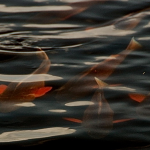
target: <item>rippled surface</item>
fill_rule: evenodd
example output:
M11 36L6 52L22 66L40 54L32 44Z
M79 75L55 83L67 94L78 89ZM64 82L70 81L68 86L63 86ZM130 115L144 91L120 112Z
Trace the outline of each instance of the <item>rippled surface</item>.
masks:
M149 20L150 10L150 4L148 0L139 1L129 0L96 0L75 0L71 1L67 0L17 0L12 2L11 0L0 0L0 14L1 18L0 23L0 87L0 145L10 146L40 146L49 145L55 142L59 143L63 140L65 144L70 140L74 141L74 145L79 139L81 143L85 140L97 143L106 147L110 145L116 149L148 149L150 144L150 120L149 116L150 112L149 94L150 90L150 81L149 52L150 48L149 41L149 30L150 24ZM35 72L43 62L42 70ZM44 54L38 50L43 50ZM129 46L130 43L134 44Z

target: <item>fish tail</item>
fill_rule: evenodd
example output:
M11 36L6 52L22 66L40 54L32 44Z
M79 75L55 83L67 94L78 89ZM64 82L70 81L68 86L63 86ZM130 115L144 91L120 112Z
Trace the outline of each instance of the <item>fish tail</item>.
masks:
M97 83L99 87L100 88L108 86L109 85L96 77L94 77L96 82L97 82Z
M133 36L129 44L126 49L127 50L133 50L140 49L142 46L138 41L137 42Z
M120 84L109 84L101 80L96 77L94 77L96 82L97 82L99 88L109 87L108 86L110 87L114 87L122 85Z
M39 47L37 53L36 53L38 58L42 60L43 60L40 66L38 66L40 67L36 69L32 74L38 74L47 73L50 67L51 63L51 62L48 56L45 51L44 51L40 48Z
M45 54L45 50L44 52L41 48L38 47L38 51L37 55L39 56L38 54L39 54L39 50L40 52L40 57L42 57L42 59L48 60L49 59L46 53Z

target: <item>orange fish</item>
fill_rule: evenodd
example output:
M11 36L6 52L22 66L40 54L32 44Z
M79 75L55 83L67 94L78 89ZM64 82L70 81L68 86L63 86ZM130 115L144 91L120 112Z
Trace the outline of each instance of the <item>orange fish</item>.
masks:
M101 62L88 69L72 78L66 83L54 92L56 92L56 98L61 101L65 101L70 100L68 101L74 100L78 98L81 98L91 93L92 89L93 91L92 87L97 87L97 85L94 79L94 77L96 77L102 80L104 80L108 78L114 71L120 63L122 63L127 56L133 51L138 49L142 47L141 46L134 38L132 38L126 49L122 51L116 55L110 55L108 58Z
M61 9L59 10L48 11L40 13L28 20L28 22L39 23L54 23L65 20L71 17L84 11L90 7L91 6L97 3L98 2L104 2L104 0L92 0L88 1L74 2L72 2L68 4L66 3L70 8L71 9L65 10L62 11ZM64 6L63 4L62 6Z
M65 3L72 9L64 10L62 11L61 9L59 10L48 11L40 13L28 20L28 22L38 23L42 23L46 24L45 23L49 24L50 23L54 23L65 20L71 17L84 11L93 5L99 2L101 2L101 3L105 1L108 1L106 0L86 0L88 1L83 1L77 2ZM64 6L63 4L62 6Z
M95 79L97 83L99 88L94 94L91 101L92 101L93 104L88 106L84 112L83 116L83 120L78 119L74 118L66 118L68 117L62 118L68 121L74 122L77 123L81 123L90 136L96 139L104 138L105 137L109 134L113 127L114 122L115 123L119 123L129 121L134 119L135 118L121 119L117 120L113 120L114 112L111 108L107 100L105 99L103 91L103 88L108 86L109 85L104 82L95 77Z
M97 82L99 87L94 94L91 101L93 102L93 104L88 106L84 112L82 124L83 128L84 127L91 137L98 139L107 136L112 129L113 127L113 119L114 113L110 106L108 102L105 98L104 96L103 87L106 85L102 82L100 83L98 78L95 78L96 82Z
M28 81L30 77L35 74L44 74L48 72L50 67L51 62L50 61L47 55L43 50L39 49L39 51L37 51L38 57L39 57L43 60L39 67L31 74L25 78L20 82L11 82L8 86L4 85L0 85L0 112L9 112L17 109L20 106L16 106L15 104L23 102L28 102L33 100L37 97L43 96L45 94L53 88L51 87L45 87L45 84L44 79L39 80L41 81L35 82L26 82L27 79Z
M149 15L150 7L137 11L132 12L134 13L130 13L124 16L111 21L106 23L107 27L109 25L115 25L113 26L117 29L128 30L132 30L136 27L137 27L140 22L142 22L142 19L147 16ZM86 30L90 30L96 28L100 28L101 25L98 25L94 26L90 26L85 29Z
M150 8L145 8L147 9L142 9L142 10L131 13L121 18L116 20L114 23L115 26L118 30L118 28L120 29L131 30L135 28L141 21L145 16L149 15Z

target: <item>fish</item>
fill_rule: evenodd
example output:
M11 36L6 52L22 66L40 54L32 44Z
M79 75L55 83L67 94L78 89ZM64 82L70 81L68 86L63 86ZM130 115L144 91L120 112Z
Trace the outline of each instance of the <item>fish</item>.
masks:
M83 117L82 119L72 118L66 117L62 118L67 121L70 121L76 123L81 124L85 130L92 138L96 139L100 139L106 137L111 131L113 129L113 125L117 123L127 122L128 121L135 120L135 118L124 118L122 119L114 120L114 112L109 103L105 98L103 89L109 87L109 84L106 83L96 77L95 76L95 80L98 85L98 90L96 90L91 100L92 104L88 106L84 112Z
M104 95L103 87L106 85L98 79L99 78L95 78L96 82L97 82L99 87L98 88L95 92L92 98L93 105L89 105L84 112L83 118L82 125L91 137L98 139L103 138L109 134L113 127L113 120L114 112L110 106Z
M63 10L63 12L60 8L60 10L56 10L50 11L42 12L34 16L27 21L28 22L33 23L31 22L36 23L42 23L46 24L55 23L65 20L69 19L71 17L84 11L93 5L99 2L103 3L104 1L108 1L106 0L88 0L86 1L81 1L66 3L67 6L71 8L72 9L67 10Z
M80 124L89 135L91 137L95 139L100 139L106 137L110 133L113 128L114 124L119 123L130 121L136 119L134 118L126 118L115 120L114 119L114 112L109 103L105 98L103 89L109 87L109 85L96 77L95 78L96 83L97 81L98 86L98 90L96 90L91 100L92 104L87 107L83 114L83 118L81 119L73 118L69 117L65 117L63 118L64 120Z
M21 106L16 105L16 104L24 102L30 102L34 100L35 98L40 97L44 95L52 89L52 87L50 86L45 86L44 78L39 81L35 82L26 82L26 80L28 80L35 74L44 74L48 72L51 64L51 62L47 55L40 47L36 53L38 56L42 61L39 67L25 78L20 82L16 82L14 81L10 83L7 85L0 85L0 112L5 113L13 111L19 108ZM41 78L43 77L41 76L40 76Z
M126 48L126 49L115 55L111 55L106 59L97 64L92 66L92 67L85 70L79 74L78 74L70 79L64 84L62 86L55 90L55 98L61 102L72 101L76 101L74 100L82 98L88 95L93 92L93 87L97 88L97 85L94 78L95 77L99 78L99 79L104 81L114 72L118 65L123 62L128 55L135 50L140 49L142 46L138 41L137 42L133 36Z
M118 29L131 30L138 26L139 23L141 22L143 18L149 15L150 8L149 7L129 14L128 14L121 18L115 20L114 25L116 26L114 27Z
M115 19L110 21L106 23L105 22L105 26L115 25L114 26L115 29L124 30L132 30L134 29L142 22L143 18L144 18L149 15L150 9L150 7L146 8L145 8L141 10L135 11L120 17L120 18ZM89 30L96 28L100 28L102 27L101 24L99 25L86 27L85 29L86 31Z

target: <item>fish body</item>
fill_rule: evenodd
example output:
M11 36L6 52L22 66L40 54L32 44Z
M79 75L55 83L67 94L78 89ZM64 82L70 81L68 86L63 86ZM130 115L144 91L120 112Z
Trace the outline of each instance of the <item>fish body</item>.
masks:
M7 86L1 85L0 88L1 89L0 92L0 112L9 112L13 110L17 109L18 106L15 106L16 103L27 102L34 100L37 97L43 96L44 94L52 89L52 87L45 87L45 84L44 79L40 81L36 82L26 82L26 80L30 80L28 79L32 77L32 75L37 74L43 74L47 73L50 67L51 62L50 61L48 57L44 51L40 50L39 49L40 53L37 53L40 58L41 59L43 60L39 67L31 74L25 78L20 82L12 82Z
M82 125L87 131L91 137L96 138L96 139L103 138L108 135L111 130L113 127L113 119L114 113L109 104L107 100L105 99L103 89L103 82L99 83L99 87L94 94L91 101L93 102L93 104L88 106L84 112L83 118ZM95 79L98 81L98 78Z
M105 137L108 136L113 129L113 125L117 123L121 123L134 120L136 118L125 118L117 120L114 120L114 112L109 103L105 97L103 89L109 87L109 85L96 77L95 76L95 80L98 85L98 87L95 91L94 95L93 95L89 105L85 110L83 113L83 115L82 120L75 118L64 117L63 119L67 121L70 121L76 123L83 125L82 126L85 130L92 138L96 139L100 139Z
M63 10L63 12L61 9L59 10L43 12L40 13L28 20L28 22L39 23L54 23L68 19L71 17L84 11L93 5L99 2L101 2L101 3L107 0L86 0L88 1L73 2L67 3L65 4L71 8L72 9L67 10Z
M95 77L99 78L99 79L104 81L106 79L112 74L119 64L123 62L126 57L133 51L138 49L142 47L141 46L134 38L132 38L126 49L122 51L116 55L111 55L106 59L90 68L91 69L86 70L80 74L72 78L66 83L58 89L56 91L56 98L59 100L64 101L68 101L74 100L78 98L81 98L91 93L93 89L93 87L97 87L98 86L95 81L94 78Z
M138 11L128 14L121 18L115 20L114 24L115 26L115 28L120 29L129 30L133 30L136 26L137 28L137 25L141 22L143 18L149 15L150 8L148 6L148 8L140 10L141 11Z

